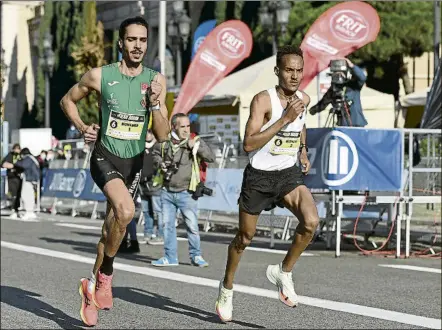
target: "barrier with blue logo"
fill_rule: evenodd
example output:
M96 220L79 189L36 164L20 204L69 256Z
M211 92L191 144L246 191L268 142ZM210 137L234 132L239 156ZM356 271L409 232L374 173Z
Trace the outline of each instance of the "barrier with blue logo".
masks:
M402 184L403 162L403 153L402 132L398 130L386 130L354 128L330 128L308 129L307 138L309 149L309 158L312 165L310 172L305 181L309 188L336 190L348 190L361 191L365 190L376 191L400 191Z
M47 197L70 198L93 201L105 201L106 199L103 193L94 182L90 174L90 171L85 169L49 169L46 174L45 181L42 192L42 196Z
M353 128L320 128L308 130L307 139L309 147L309 158L312 165L309 175L305 177L307 187L316 189L345 190L399 191L401 187L403 163L402 154L402 134L400 130L380 130ZM105 196L92 180L89 170L79 169L49 169L46 175L42 195L47 197L70 198L97 201L105 201ZM238 199L242 183L243 169L214 169L208 169L206 186L214 190L213 196L205 196L199 199L199 208L207 210L232 213L238 213ZM276 208L273 214L284 216L292 216L288 210L281 208ZM325 209L322 203L318 203L319 212L321 217L325 217Z

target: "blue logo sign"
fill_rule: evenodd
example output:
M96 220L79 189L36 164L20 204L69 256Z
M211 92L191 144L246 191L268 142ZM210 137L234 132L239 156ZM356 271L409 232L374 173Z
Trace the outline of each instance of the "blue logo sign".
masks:
M340 131L331 131L325 138L323 143L321 159L322 163L322 178L324 183L329 186L340 186L350 181L356 173L359 165L359 160L358 151L354 142L348 135Z
M210 20L204 22L199 25L195 31L193 38L192 53L191 58L193 59L199 48L204 41L207 35L215 28L216 24L216 20Z

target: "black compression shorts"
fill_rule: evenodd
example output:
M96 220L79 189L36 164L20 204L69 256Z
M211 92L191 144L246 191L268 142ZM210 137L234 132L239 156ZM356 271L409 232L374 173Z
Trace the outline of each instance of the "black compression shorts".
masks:
M111 153L99 142L97 142L91 156L90 163L90 170L93 180L102 191L106 183L116 178L122 179L132 197L134 197L137 191L143 165L144 152L132 158L121 158Z
M255 169L249 163L244 171L242 186L240 196L238 202L241 210L252 215L258 215L264 210L269 211L277 206L284 207L283 202L283 198L289 193L299 186L304 185L303 174L300 168L296 165L292 167L279 171L267 171Z

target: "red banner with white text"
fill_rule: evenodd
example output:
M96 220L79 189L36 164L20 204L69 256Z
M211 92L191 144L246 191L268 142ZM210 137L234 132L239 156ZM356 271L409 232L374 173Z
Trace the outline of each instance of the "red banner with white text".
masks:
M304 57L304 77L299 88L304 90L318 73L327 68L331 60L345 57L365 45L376 40L380 27L380 19L375 9L370 5L364 2L354 1L341 3L329 9L319 17L309 29L301 45Z
M199 48L195 56L190 65L181 88L176 102L172 114L179 113L188 113L205 95L210 89L226 76L246 58L250 55L253 43L252 33L246 24L238 20L230 20L221 24L209 33Z

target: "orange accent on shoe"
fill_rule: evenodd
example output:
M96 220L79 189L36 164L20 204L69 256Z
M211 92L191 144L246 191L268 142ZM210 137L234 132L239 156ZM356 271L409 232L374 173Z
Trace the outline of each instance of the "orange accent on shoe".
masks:
M282 291L282 289L279 289L279 297L280 301L284 303L286 305L290 307L295 307L298 305L290 300Z
M83 277L80 282L79 289L79 293L82 299L80 314L82 320L86 325L91 326L96 326L98 319L98 311L94 303L92 303L93 298L93 294L88 292L88 287L89 279Z

